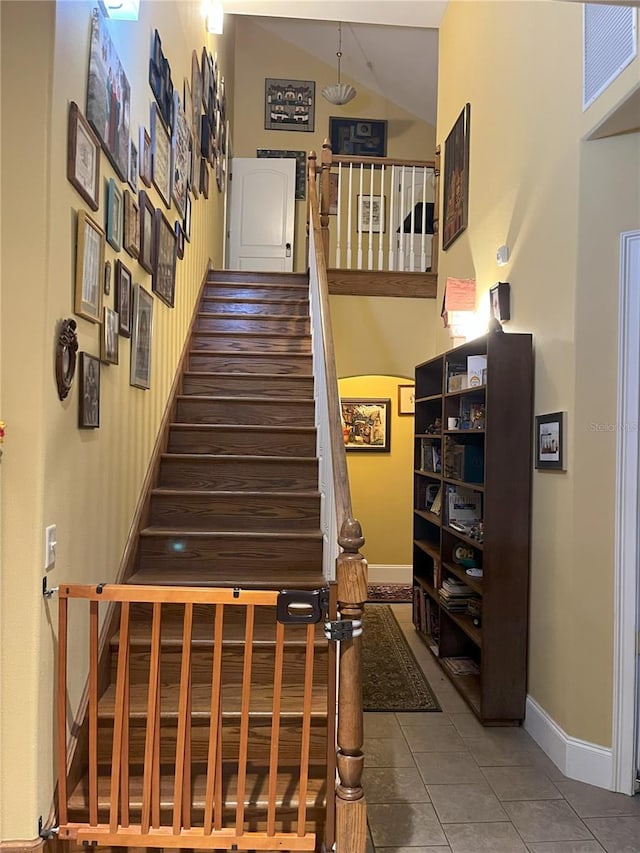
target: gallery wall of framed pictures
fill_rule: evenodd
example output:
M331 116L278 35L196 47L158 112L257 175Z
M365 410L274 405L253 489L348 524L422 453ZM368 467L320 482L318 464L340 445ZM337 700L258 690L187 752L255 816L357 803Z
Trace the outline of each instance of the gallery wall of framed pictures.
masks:
M77 194L74 231L71 237L75 258L73 310L77 316L98 329L93 352L81 352L83 369L79 371L85 392L81 396L78 423L83 429L100 427L100 367L111 369L123 361L120 338L130 338L130 386L143 389L151 388L152 318L156 299L162 311L174 308L177 267L186 258L192 237L193 201L209 198L210 180L221 193L225 182L226 128L226 99L225 80L216 55L207 46L192 50L181 64L185 73L180 83L171 68L171 38L163 45L160 26L151 31L148 72L143 94L148 100L147 121L132 127L132 102L139 102L140 91L133 100L129 72L118 51L109 22L97 7L89 15L87 94L84 112L79 102L69 100L67 128L67 179Z

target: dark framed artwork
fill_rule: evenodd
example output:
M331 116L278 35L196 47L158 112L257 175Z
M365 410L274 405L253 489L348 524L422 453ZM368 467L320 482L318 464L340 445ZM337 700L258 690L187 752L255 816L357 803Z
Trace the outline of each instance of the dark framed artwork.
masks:
M265 130L290 130L310 132L314 132L315 98L315 81L310 81L283 79L265 78Z
M131 308L132 276L130 270L118 259L115 268L115 306L119 320L118 331L121 336L127 338L131 337Z
M69 108L68 127L67 162L67 178L93 211L99 210L100 152L100 143L90 126L75 102L71 102Z
M199 180L200 191L203 195L205 199L209 199L209 173L208 162L203 156L200 161L200 182Z
M176 254L178 259L184 259L185 236L182 223L178 219L175 223L174 227L176 239Z
M257 158L283 158L296 160L296 173L295 200L306 200L306 180L307 154L305 150L287 150L265 149L257 149Z
M138 151L139 159L139 174L142 181L147 187L151 187L152 183L151 145L151 139L147 129L140 125L139 132L139 147Z
M547 469L554 470L566 470L566 462L565 457L566 449L565 445L566 437L566 412L557 412L548 414L539 415L535 416L535 468L543 470Z
M56 342L56 353L55 360L56 378L59 400L65 400L72 386L76 368L76 355L78 348L77 323L73 318L66 318L60 322Z
M104 18L97 8L92 11L89 72L87 95L87 119L99 138L106 154L121 180L126 181L128 174L130 98L130 85L108 32Z
M151 108L151 150L152 180L167 208L170 207L172 180L171 179L171 142L169 134L161 118L157 105L152 103Z
M130 385L145 389L150 389L152 332L153 318L153 296L140 285L134 285L130 369Z
M169 64L162 50L162 44L157 28L154 32L149 68L149 83L156 101L163 121L167 129L171 129L173 121L174 91Z
M118 348L119 340L118 334L119 328L119 320L117 312L111 308L104 306L104 315L101 332L100 349L100 357L102 362L110 364L118 364L119 346Z
M467 227L468 216L470 104L466 103L444 143L444 168L442 222L442 249L447 249Z
M329 137L333 154L338 155L385 157L387 146L387 120L353 118L347 118L331 116L329 120Z
M123 195L121 189L113 178L108 180L107 187L106 223L106 239L115 251L119 252L122 246L123 234Z
M123 209L124 213L123 222L123 247L128 254L135 258L139 257L140 243L139 207L131 193L125 189Z
M131 137L129 148L128 173L128 183L132 190L137 194L138 190L138 173L139 175L138 149Z
M203 92L202 73L200 67L200 59L197 52L193 49L192 53L191 74L191 93L193 105L194 139L194 146L197 152L199 152L200 140L200 116L202 112L203 100Z
M499 282L490 288L490 317L495 319L502 323L510 320L510 284L507 282Z
M76 314L92 322L97 323L101 322L104 266L104 230L83 210L79 210L77 225L76 260L75 291L75 305L74 310Z
M185 201L188 190L188 186L191 164L190 145L191 135L185 113L182 107L177 91L174 97L174 121L171 145L172 151L172 195L180 217L184 217Z
M141 266L149 273L153 273L153 253L155 208L152 201L149 196L145 191L141 191L139 197L140 248L138 260Z
M155 215L154 246L154 257L152 279L152 289L161 300L169 307L174 307L176 264L176 254L177 240L175 231L160 209L157 209Z
M363 452L367 451L390 452L391 399L341 398L341 413L344 444L347 451Z
M79 418L78 427L83 428L99 428L100 424L100 359L81 351L79 361L79 376L80 380L79 399Z

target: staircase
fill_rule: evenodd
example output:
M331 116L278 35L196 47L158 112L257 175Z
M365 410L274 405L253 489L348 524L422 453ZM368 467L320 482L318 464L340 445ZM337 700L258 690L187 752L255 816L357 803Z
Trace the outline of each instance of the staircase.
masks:
M129 584L171 587L231 587L246 590L316 589L324 586L307 276L292 274L257 274L225 271L208 275L191 336L187 360L154 487L149 494L148 521L139 534L135 566ZM306 804L306 832L316 832L318 850L326 835L328 775L330 810L333 797L332 728L327 726L329 655L321 626L287 625L282 660L282 697L279 722L273 723L274 671L277 665L277 623L273 606L256 607L248 635L248 608L226 606L222 635L220 733L224 823L235 820L241 808L245 831L302 832L300 807ZM187 738L192 770L184 775L190 812L185 825L203 826L212 717L211 688L216 646L212 606L195 605L191 616ZM162 604L160 651L160 723L157 818L171 829L175 785L179 711L186 616L185 604ZM127 653L129 720L127 727L129 822L138 824L143 806L143 785L154 604L132 604L129 613ZM98 701L97 822L109 824L118 661L126 659L120 647L122 629L111 638L109 676ZM87 822L90 810L88 775L82 776L69 795L69 822ZM279 728L277 780L272 773L274 725ZM249 701L246 668L247 638L252 637ZM301 765L308 754L308 783L301 781ZM276 813L268 815L268 800L276 792ZM302 699L305 678L309 679L309 698ZM240 758L244 748L247 760L245 779ZM303 720L303 703L310 712L310 723Z

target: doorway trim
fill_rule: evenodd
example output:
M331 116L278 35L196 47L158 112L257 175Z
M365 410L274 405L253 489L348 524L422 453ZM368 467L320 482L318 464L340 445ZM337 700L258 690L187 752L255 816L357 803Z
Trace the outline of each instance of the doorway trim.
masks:
M636 726L638 689L636 636L638 631L638 569L640 557L640 538L638 530L638 515L640 508L640 450L639 443L640 409L640 288L636 285L640 278L640 231L631 231L620 234L620 269L619 302L617 439L615 525L613 722L612 729L612 787L617 792L634 794L638 743Z

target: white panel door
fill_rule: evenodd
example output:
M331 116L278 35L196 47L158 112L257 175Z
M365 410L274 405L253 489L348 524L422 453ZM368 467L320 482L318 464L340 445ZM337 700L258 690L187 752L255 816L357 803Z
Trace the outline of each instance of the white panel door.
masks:
M293 268L296 159L281 159L233 158L232 165L231 198L231 211L229 233L229 269L291 272Z

